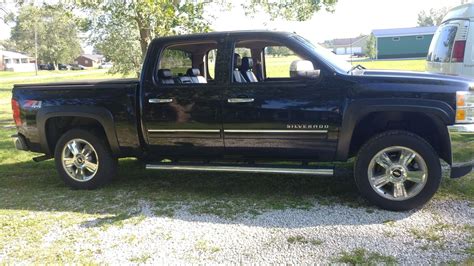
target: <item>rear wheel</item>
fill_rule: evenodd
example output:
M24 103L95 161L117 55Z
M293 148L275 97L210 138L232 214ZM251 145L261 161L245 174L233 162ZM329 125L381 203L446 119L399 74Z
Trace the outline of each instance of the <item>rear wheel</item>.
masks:
M424 205L434 194L438 189L441 179L441 167L438 155L429 143L417 135L404 131L389 131L376 136L367 142L359 151L355 166L355 180L361 194L373 203L385 209L397 211L409 210Z
M111 152L107 144L95 135L86 130L78 129L72 129L64 134L59 140L55 149L55 161L58 172L66 184L73 188L80 189L94 189L107 183L115 176L117 169L117 159L113 157Z

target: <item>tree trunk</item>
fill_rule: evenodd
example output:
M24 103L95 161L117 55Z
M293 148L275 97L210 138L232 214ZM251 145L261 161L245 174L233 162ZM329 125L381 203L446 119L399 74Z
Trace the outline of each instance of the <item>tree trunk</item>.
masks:
M140 13L137 12L137 15L135 19L136 20L139 31L140 37L140 43L142 54L142 59L145 58L148 46L151 41L151 31L148 24L145 22Z

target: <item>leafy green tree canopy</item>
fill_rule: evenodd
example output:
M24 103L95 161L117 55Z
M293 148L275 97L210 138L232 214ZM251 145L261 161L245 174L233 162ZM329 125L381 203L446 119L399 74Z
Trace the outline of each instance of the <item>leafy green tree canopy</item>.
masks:
M20 7L18 15L11 18L15 25L12 29L10 41L13 43L17 50L33 55L35 54L35 30L37 34L38 52L38 58L40 61L54 64L71 62L80 54L81 50L76 21L72 13L60 5L44 5L39 7L32 5L24 5Z
M442 20L447 13L448 12L448 8L444 7L446 8L434 9L430 9L429 12L421 11L418 15L418 26L438 26L441 24Z
M376 39L374 35L375 34L370 34L367 41L367 56L372 59L374 59L376 56L377 51L376 50Z
M148 46L153 38L171 35L210 31L210 24L213 17L208 10L220 10L233 7L230 0L210 1L180 0L127 0L123 1L113 0L109 1L91 0L78 0L77 4L88 14L90 21L89 26L90 42L96 49L101 51L108 59L115 63L110 72L126 74L132 72L139 73ZM337 0L247 0L242 4L249 14L253 13L264 12L268 13L272 19L281 18L292 20L307 20L316 12L324 8L329 11L333 10Z
M242 4L245 10L247 10L247 15L255 14L262 11L270 15L271 19L275 19L280 18L288 20L304 21L309 19L317 12L323 8L330 13L334 11L337 0L250 0Z

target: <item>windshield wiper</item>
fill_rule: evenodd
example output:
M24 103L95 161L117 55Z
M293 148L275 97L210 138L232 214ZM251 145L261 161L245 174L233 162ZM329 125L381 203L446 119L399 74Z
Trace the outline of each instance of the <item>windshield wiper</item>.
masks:
M353 70L357 69L362 70L366 69L365 67L359 64L354 66L346 73L351 73Z

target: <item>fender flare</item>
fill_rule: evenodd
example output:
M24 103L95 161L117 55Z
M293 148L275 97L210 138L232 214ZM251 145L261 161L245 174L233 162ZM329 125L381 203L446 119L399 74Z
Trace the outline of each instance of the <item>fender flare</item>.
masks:
M120 154L120 147L115 129L114 118L110 111L103 107L81 106L58 106L54 107L47 107L40 109L36 116L36 120L41 148L47 155L52 155L54 151L50 150L46 132L46 124L48 119L56 117L80 117L93 119L97 121L104 129L108 142L113 153L117 155Z
M343 121L340 132L337 148L336 159L344 161L348 159L351 141L355 128L359 122L369 114L377 112L393 112L397 111L402 112L415 112L422 113L439 122L438 124L445 125L455 124L455 110L448 104L446 102L426 99L410 99L380 98L378 99L371 99L355 100L349 103L343 115Z

